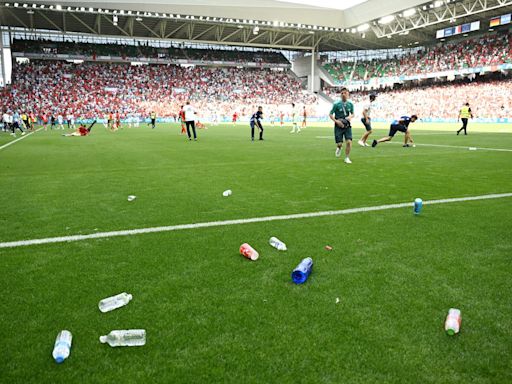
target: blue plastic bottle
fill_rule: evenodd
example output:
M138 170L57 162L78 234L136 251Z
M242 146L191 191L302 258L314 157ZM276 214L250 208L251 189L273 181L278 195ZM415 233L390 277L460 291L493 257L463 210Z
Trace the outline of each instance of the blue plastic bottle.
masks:
M292 281L296 284L301 284L305 282L308 278L312 270L313 265L313 261L312 258L308 257L308 258L303 259L299 265L293 270L291 277L292 277Z
M421 198L416 198L414 202L414 214L419 214L421 212L423 203Z

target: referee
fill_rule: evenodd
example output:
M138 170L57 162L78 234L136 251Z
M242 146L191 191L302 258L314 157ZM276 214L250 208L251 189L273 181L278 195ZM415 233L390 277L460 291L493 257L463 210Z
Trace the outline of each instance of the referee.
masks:
M462 127L457 131L457 135L459 135L462 130L464 130L464 134L467 135L467 130L468 120L469 118L473 118L473 115L470 106L469 108L469 103L467 103L459 110L458 120L462 120Z

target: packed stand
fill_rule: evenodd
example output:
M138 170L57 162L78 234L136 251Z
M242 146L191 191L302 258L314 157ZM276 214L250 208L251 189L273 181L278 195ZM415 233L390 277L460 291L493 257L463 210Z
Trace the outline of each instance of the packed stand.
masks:
M512 78L500 80L486 80L470 82L448 83L403 89L388 90L379 92L374 108L373 117L391 120L402 114L417 114L421 119L428 118L442 118L447 119L456 118L463 103L469 102L475 118L512 118ZM358 106L364 105L368 99L368 92L351 92L350 99ZM325 92L334 99L339 99L339 90L333 88Z
M242 108L252 108L257 105L269 106L288 105L293 102L308 105L316 103L316 97L302 89L300 81L283 71L272 71L268 69L245 69L230 67L223 68L198 66L189 68L172 65L155 65L133 66L126 64L106 64L92 63L72 64L61 61L33 61L27 64L15 65L13 72L12 85L4 90L2 96L3 106L13 110L31 111L38 116L49 114L55 115L72 113L76 118L101 118L110 112L119 112L122 117L133 115L145 118L152 110L160 117L174 117L185 102L189 100L205 115L216 113L220 115L230 115L234 109L242 113Z
M401 76L407 76L476 67L512 63L512 33L481 36L480 38L470 39L450 44L442 44L424 49L415 53L389 59L352 62L338 62L324 64L324 68L330 73L334 80L339 82L368 80L375 78Z
M185 48L178 46L174 46L166 48L156 47L141 43L137 45L107 44L97 44L69 42L59 42L47 40L24 40L14 39L12 46L12 52L37 53L49 55L64 54L76 55L92 57L93 59L99 56L108 56L126 58L144 58L151 59L186 60L211 62L215 61L244 63L246 62L257 63L280 64L289 64L286 58L279 52L231 50Z

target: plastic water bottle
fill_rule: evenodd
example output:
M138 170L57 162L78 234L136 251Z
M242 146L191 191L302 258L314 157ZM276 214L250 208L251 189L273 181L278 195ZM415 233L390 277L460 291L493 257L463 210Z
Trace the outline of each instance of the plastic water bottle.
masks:
M247 258L254 261L258 259L259 255L259 253L247 243L245 243L240 246L240 254L241 254Z
M414 214L419 214L421 212L423 203L421 198L416 198L414 202Z
M129 303L132 299L132 295L125 292L102 300L101 300L98 305L101 312L105 313L113 310L123 306Z
M226 197L231 196L232 194L232 190L227 190L223 192L223 196Z
M60 364L67 358L69 357L70 353L71 346L72 340L72 334L66 330L62 330L57 336L52 354L55 361Z
M134 195L129 195L127 198L128 201L130 202L135 200L136 198L136 196Z
M287 249L286 244L280 240L275 237L271 237L269 240L269 244L273 247L281 251L286 251Z
M313 261L312 258L308 257L308 258L303 259L299 265L293 270L291 277L292 277L292 281L296 284L301 284L305 282L308 278L312 270L313 265Z
M461 313L460 309L450 308L445 322L445 330L448 335L452 336L458 333L459 333L461 324Z
M146 341L146 331L143 329L133 329L131 330L115 330L111 331L108 335L100 336L99 340L102 343L108 343L111 347L126 346L141 346L145 345Z

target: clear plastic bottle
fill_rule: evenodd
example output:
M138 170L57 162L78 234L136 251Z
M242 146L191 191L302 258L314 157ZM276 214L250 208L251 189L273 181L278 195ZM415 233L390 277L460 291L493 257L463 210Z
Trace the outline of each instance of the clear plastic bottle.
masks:
M72 334L66 330L62 330L57 336L52 354L55 361L60 364L69 357L70 353L71 346L72 340Z
M111 347L126 346L141 346L145 345L146 341L146 331L143 329L132 329L130 330L115 330L111 331L108 335L100 336L99 340L102 343L108 343Z
M281 251L286 251L287 249L286 244L280 240L275 237L271 237L269 240L269 244L273 247Z
M101 312L105 313L113 310L123 306L129 303L132 299L132 295L125 292L108 298L103 299L99 302L98 306Z
M459 333L461 324L461 313L460 309L450 308L445 322L445 330L448 335L452 336L458 333Z
M311 272L313 266L313 262L312 258L308 257L308 258L303 259L299 265L293 270L292 275L292 281L296 284L301 284L305 282L308 278Z

